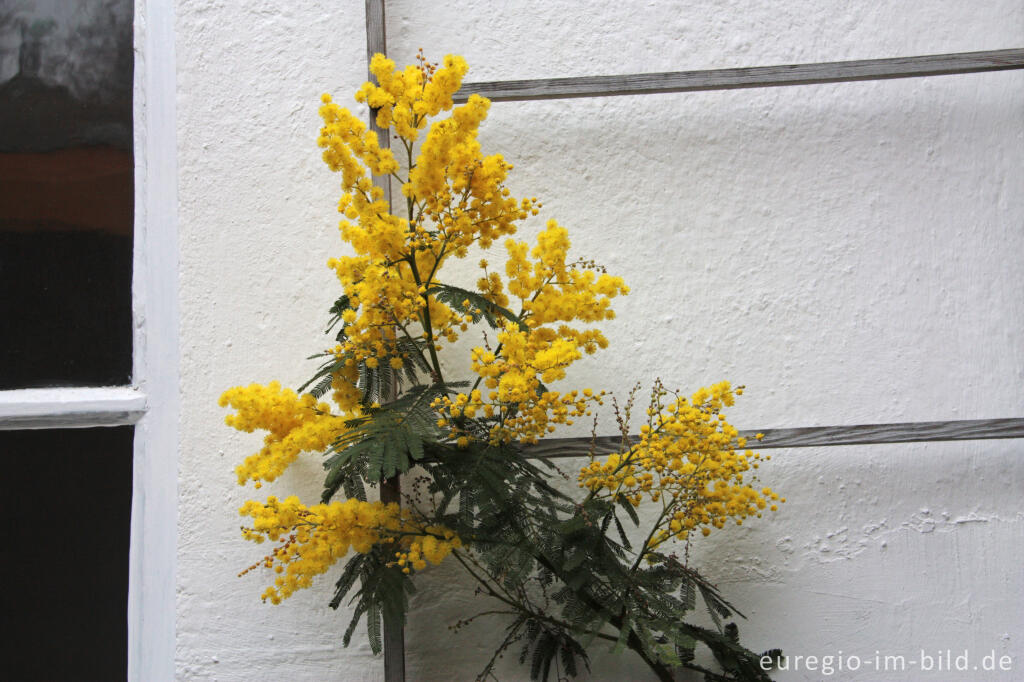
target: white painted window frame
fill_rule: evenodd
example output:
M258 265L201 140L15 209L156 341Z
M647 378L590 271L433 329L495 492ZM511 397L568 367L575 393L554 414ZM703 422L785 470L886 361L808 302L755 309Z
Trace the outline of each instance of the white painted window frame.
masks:
M174 679L176 538L177 532L177 468L179 399L178 386L178 266L174 19L174 0L134 0L134 79L133 92L135 209L132 288L133 340L132 382L130 386L27 389L0 391L0 430L135 426L128 597L128 679L134 682L170 680Z

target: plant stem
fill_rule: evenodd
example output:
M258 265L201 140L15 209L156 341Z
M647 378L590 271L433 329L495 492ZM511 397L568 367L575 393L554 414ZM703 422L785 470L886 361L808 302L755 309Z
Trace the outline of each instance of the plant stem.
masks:
M456 552L452 553L470 575L481 584L488 595L516 609L518 613L524 614L532 618L539 619L569 630L574 629L570 624L557 618L532 609L516 600L506 592L506 596L501 595L493 588L491 583L498 584L493 577L488 575L487 579L479 575L467 564L465 559ZM607 634L593 631L583 630L583 634L593 635L598 638L604 639L608 641L616 642L617 638Z
M440 384L444 382L434 340L429 308L430 295L425 292L421 296L424 301L424 307L421 316L421 323L424 329L432 367L435 375L434 383ZM418 270L415 249L409 255L409 263L414 280L419 287L424 285ZM414 224L414 203L411 196L407 198L408 219L410 227ZM405 143L409 168L412 169L412 143Z
M651 669L661 682L673 682L674 678L671 668L650 657L645 650L642 642L634 631L630 628L626 643ZM579 589L573 589L577 596L591 608L599 612L607 610L598 602L590 595ZM535 558L545 567L565 582L557 569L547 558L537 554ZM620 631L627 626L623 617L618 615L609 616L609 623Z
M663 508L657 520L653 525L648 535L645 539L639 551L635 561L630 568L629 572L634 572L639 566L647 552L648 545L651 541L655 534L659 529L660 525L671 505L667 507L663 505Z

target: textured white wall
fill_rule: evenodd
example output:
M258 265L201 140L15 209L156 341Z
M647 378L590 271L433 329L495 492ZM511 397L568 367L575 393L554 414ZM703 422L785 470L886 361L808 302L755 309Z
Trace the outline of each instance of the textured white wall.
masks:
M622 390L658 376L686 391L726 377L749 388L731 415L740 428L1022 416L1024 399L1024 72L723 92L494 105L481 139L516 164L511 188L545 201L544 212L570 228L577 254L596 257L634 289L607 330L613 346L576 367L572 383ZM361 637L347 650L339 644L347 618L326 608L332 579L276 607L261 605L262 576L235 577L260 551L239 538L236 508L249 494L235 485L232 469L260 440L228 430L215 400L226 386L276 379L294 387L312 371L301 359L326 345L321 324L338 288L324 261L342 249L335 230L338 180L321 164L315 144L319 93L346 101L365 76L363 3L358 0L224 1L179 2L177 23L179 178L181 245L181 426L177 641L177 676L189 680L380 680L384 672ZM1014 656L1014 671L998 679L1024 677L1024 515L1018 503L1024 480L1024 442L991 441L779 451L761 475L791 500L775 517L720 532L695 547L693 560L750 617L740 632L750 648L781 647L790 654L903 654L916 661L920 649ZM432 57L462 53L471 64L470 80L626 73L856 59L1019 47L1024 36L1024 7L1018 0L845 3L834 0L656 3L593 1L427 3L393 0L387 4L390 56L406 64L420 46ZM406 636L410 680L473 679L500 632L495 622L451 637L445 627L483 602L444 567L425 572ZM316 497L321 469L318 457L307 457L271 489ZM598 663L592 679L647 679L631 658ZM866 666L837 680L955 679L940 675L877 673ZM819 679L822 673L789 673L780 680ZM523 679L526 673L510 664L501 679Z

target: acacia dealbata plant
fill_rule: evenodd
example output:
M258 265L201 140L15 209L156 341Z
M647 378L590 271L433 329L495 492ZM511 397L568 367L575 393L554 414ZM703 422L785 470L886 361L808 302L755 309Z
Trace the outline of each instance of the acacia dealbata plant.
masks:
M696 536L772 509L780 499L771 489L751 485L758 459L720 413L740 391L723 382L684 398L656 382L637 436L627 432L635 395L614 410L622 436L619 451L602 459L592 452L577 476L575 494L566 493L562 473L546 459L524 457L523 446L536 443L559 425L586 418L606 399L602 390L561 388L571 363L608 345L596 324L613 318L612 300L629 292L624 282L588 260L570 260L568 230L549 219L532 246L512 238L519 225L542 207L535 198L515 199L504 185L512 166L499 154L484 156L476 136L491 103L476 94L456 108L452 99L468 69L464 59L450 55L436 65L423 59L401 70L379 53L370 64L377 83L364 83L354 98L375 110L377 125L395 140L394 150L355 116L323 95L320 143L326 164L342 176L340 233L349 254L329 260L341 286L327 325L335 344L317 356L321 363L311 380L295 392L273 383L229 389L220 404L234 408L226 423L243 431L266 430L265 445L236 468L239 484L257 487L274 480L303 452L323 453L326 474L320 503L307 505L294 496L245 502L245 539L273 543L273 550L249 569L268 569L274 578L262 598L276 604L344 560L330 605L352 607L352 619L343 637L346 646L362 621L374 653L382 649L382 621L403 624L417 574L442 561L456 563L490 601L480 612L501 619L494 652L478 679L494 678L497 658L511 652L529 667L531 679L574 676L589 665L588 651L598 645L636 654L659 680L670 680L676 668L693 668L712 680L767 680L761 657L741 645L731 618L739 613L675 551ZM481 259L478 282L458 284L444 280L444 264L501 241L508 258L495 270ZM469 357L470 376L447 377L439 355L470 330L482 340ZM371 176L391 176L404 198L394 207ZM398 477L414 468L398 501L367 490L396 491ZM710 616L705 627L693 623L698 598ZM694 655L699 643L712 653L705 666ZM453 629L482 616L467 613Z

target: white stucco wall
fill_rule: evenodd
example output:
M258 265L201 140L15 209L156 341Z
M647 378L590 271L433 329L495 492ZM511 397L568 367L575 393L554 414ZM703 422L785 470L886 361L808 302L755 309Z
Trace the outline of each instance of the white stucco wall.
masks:
M725 378L748 387L731 418L741 428L1024 416L1024 74L1019 72L723 92L493 105L482 142L515 163L513 192L542 198L544 213L570 228L577 254L597 258L634 289L607 330L612 347L575 367L571 382L622 391L658 376L686 391ZM179 222L181 251L181 433L177 578L177 676L184 680L382 680L383 668L360 636L348 650L339 643L348 618L327 608L332 578L276 607L259 603L265 577L235 574L258 558L260 548L240 540L235 510L250 493L236 486L233 468L260 440L228 430L215 400L227 386L277 379L294 387L312 372L304 358L327 344L321 327L338 288L324 261L342 250L335 228L338 179L322 165L316 145L318 95L326 90L345 102L366 76L363 4L360 0L196 1L177 4ZM987 441L777 451L761 477L790 498L778 515L715 534L695 547L693 560L750 619L740 623L743 642L752 648L782 647L789 655L905 655L916 662L921 649L1013 656L1013 671L991 679L1024 678L1024 515L1018 502L1024 481L1024 441ZM472 80L647 72L901 56L1019 47L1024 37L1024 6L1017 0L846 3L835 0L643 3L622 0L428 3L392 0L387 6L390 56L406 64L420 46L434 59L453 52L469 59ZM483 602L444 567L424 573L406 637L410 680L472 680L499 635L496 623L451 636L445 627ZM269 490L316 497L320 486L320 461L312 455ZM983 679L977 674L876 673L867 665L836 680ZM626 654L596 666L592 680L647 679ZM788 672L780 680L821 679L821 673ZM509 664L501 679L525 679L527 672Z

